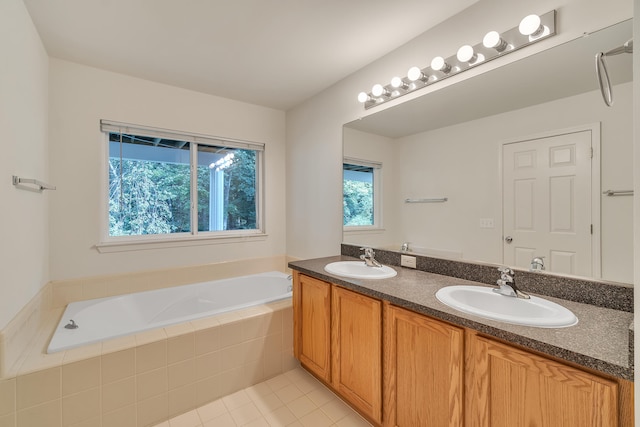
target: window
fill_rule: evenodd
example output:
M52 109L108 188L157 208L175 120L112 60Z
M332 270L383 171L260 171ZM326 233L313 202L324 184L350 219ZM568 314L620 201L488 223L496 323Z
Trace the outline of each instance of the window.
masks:
M262 233L261 216L261 179L263 144L223 139L103 121L100 125L108 140L108 224L107 241L128 239L140 241L140 235L146 238L207 237L222 237Z
M343 224L345 228L357 229L370 228L381 228L380 199L380 179L382 164L374 162L362 160L345 158L343 165Z

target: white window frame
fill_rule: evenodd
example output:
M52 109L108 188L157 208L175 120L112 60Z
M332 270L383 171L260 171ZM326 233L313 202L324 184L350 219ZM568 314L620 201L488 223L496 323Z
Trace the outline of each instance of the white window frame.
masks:
M343 223L343 232L351 234L357 234L361 232L384 231L383 225L382 204L383 200L382 187L382 173L383 163L377 161L361 159L350 157L344 157L342 169L343 173L342 186L344 190L344 163L373 168L373 205L374 223L373 225L351 226L345 226ZM344 211L343 213L343 222L344 220Z
M101 141L103 145L101 164L101 193L100 202L101 206L100 237L96 247L99 252L116 252L134 250L242 242L245 241L266 240L264 214L265 210L264 197L264 156L265 144L261 143L218 137L194 133L157 128L105 120L100 120ZM184 233L154 234L126 236L109 236L109 196L108 192L109 180L109 170L108 166L109 156L109 133L119 133L186 141L191 143L190 159L191 171L191 231ZM198 213L193 208L197 199L197 183L194 177L196 175L194 166L197 162L197 145L220 146L252 150L256 152L256 229L244 230L204 231L198 231L196 218Z

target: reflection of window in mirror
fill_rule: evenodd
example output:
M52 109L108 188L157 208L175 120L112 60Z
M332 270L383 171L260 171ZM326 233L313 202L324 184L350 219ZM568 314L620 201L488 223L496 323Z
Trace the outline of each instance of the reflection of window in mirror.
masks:
M356 230L381 228L381 218L379 206L381 206L381 174L382 164L380 163L363 160L345 158L343 165L343 223L345 230Z

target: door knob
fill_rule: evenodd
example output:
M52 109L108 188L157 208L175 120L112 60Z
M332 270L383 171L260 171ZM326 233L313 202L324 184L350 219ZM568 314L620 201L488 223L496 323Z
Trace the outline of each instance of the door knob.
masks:
M511 244L513 240L514 239L510 236L506 236L505 239L504 239L507 244Z

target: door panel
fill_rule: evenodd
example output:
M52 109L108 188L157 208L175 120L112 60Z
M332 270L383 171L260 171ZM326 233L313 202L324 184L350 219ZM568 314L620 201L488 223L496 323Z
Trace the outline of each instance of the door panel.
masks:
M503 192L504 236L511 236L512 242L503 241L505 264L523 268L528 268L533 257L544 256L546 269L553 272L585 276L591 276L593 272L592 243L591 183L592 179L591 130L586 130L503 145Z

